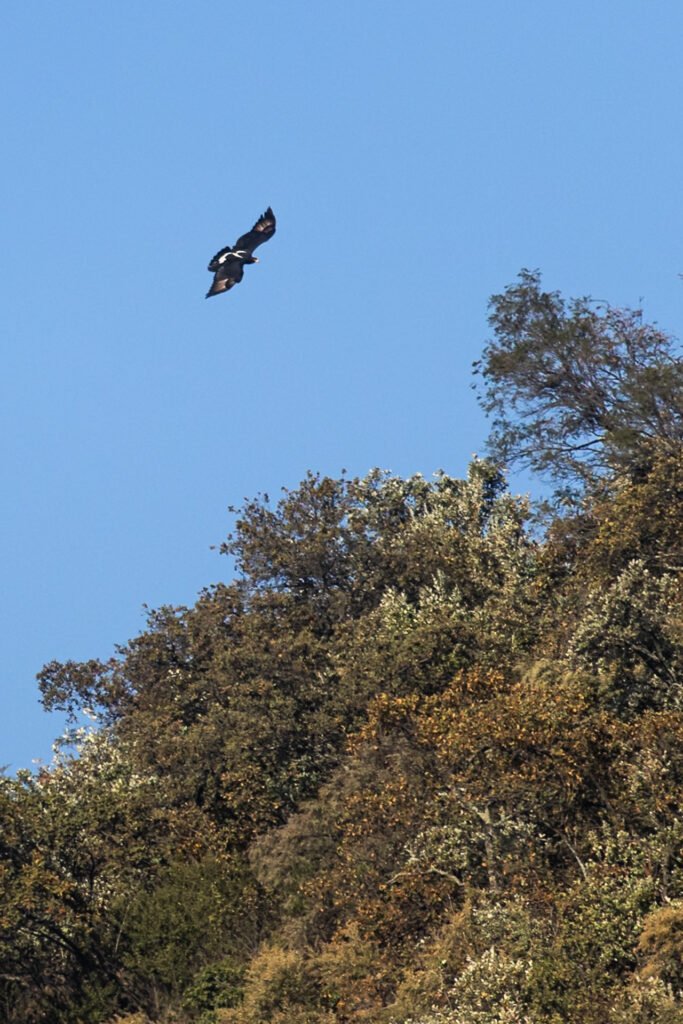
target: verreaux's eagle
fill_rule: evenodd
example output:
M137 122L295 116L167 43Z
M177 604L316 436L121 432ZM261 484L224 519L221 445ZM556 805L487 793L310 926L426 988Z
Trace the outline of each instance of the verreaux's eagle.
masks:
M222 249L213 257L207 269L215 274L210 290L206 293L207 298L226 291L242 280L244 264L255 264L260 261L253 255L253 251L260 245L272 237L276 229L276 220L272 210L269 206L264 214L259 218L250 231L239 237L234 246L228 246Z

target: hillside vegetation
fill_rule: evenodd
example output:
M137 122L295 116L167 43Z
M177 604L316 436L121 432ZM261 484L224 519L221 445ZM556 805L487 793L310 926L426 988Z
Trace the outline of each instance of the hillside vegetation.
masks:
M0 779L0 1018L10 1024L171 1024L648 1024L683 1021L683 368L670 338L636 314L543 292L539 275L526 272L491 303L492 336L477 367L481 401L493 420L488 459L474 461L465 477L401 478L376 470L363 479L309 477L274 503L262 495L239 509L223 551L236 561L235 581L205 590L192 608L163 607L150 613L147 628L108 661L47 664L39 678L44 704L73 714L76 731L48 769ZM501 466L525 465L552 483L553 498L542 511L508 492ZM84 710L96 716L96 728L82 728Z

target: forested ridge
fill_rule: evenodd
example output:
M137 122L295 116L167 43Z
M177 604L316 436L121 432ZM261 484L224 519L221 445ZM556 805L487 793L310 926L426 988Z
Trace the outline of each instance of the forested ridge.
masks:
M362 478L309 476L274 502L261 495L234 512L234 529L221 548L235 564L234 581L205 589L193 606L150 611L146 629L106 661L51 663L38 676L43 702L73 715L74 730L49 767L0 778L0 1019L10 1024L405 1024L673 1024L683 1019L683 364L673 339L638 314L544 291L538 273L525 272L490 304L491 337L476 368L476 387L493 425L486 458L473 460L465 477L400 478L379 470ZM525 466L549 484L549 499L541 508L509 492L504 467Z

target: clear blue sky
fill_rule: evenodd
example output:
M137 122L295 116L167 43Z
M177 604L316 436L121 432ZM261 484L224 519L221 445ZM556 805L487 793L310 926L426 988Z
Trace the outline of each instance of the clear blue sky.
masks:
M295 485L309 469L360 474L377 465L401 474L464 473L471 453L482 450L487 428L470 389L470 368L486 337L486 298L513 280L521 266L542 268L546 285L643 309L670 331L680 331L683 263L683 5L677 0L550 3L545 0L377 0L251 0L244 2L38 0L7 5L1 17L0 103L3 107L1 310L4 341L1 408L3 537L1 762L15 769L49 753L61 721L40 711L34 675L48 659L105 657L143 627L142 604L191 604L200 588L227 576L230 564L211 549L229 530L228 506L256 493ZM234 291L205 302L208 258L247 228L269 203L278 216L278 233Z

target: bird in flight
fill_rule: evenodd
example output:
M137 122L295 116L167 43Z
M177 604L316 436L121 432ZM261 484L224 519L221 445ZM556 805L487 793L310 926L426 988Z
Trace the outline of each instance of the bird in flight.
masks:
M242 280L244 265L260 262L252 253L255 249L274 235L276 228L276 219L270 206L253 226L251 230L240 237L233 246L228 246L222 249L213 257L208 266L208 270L214 274L214 280L205 297L209 297L227 291Z

